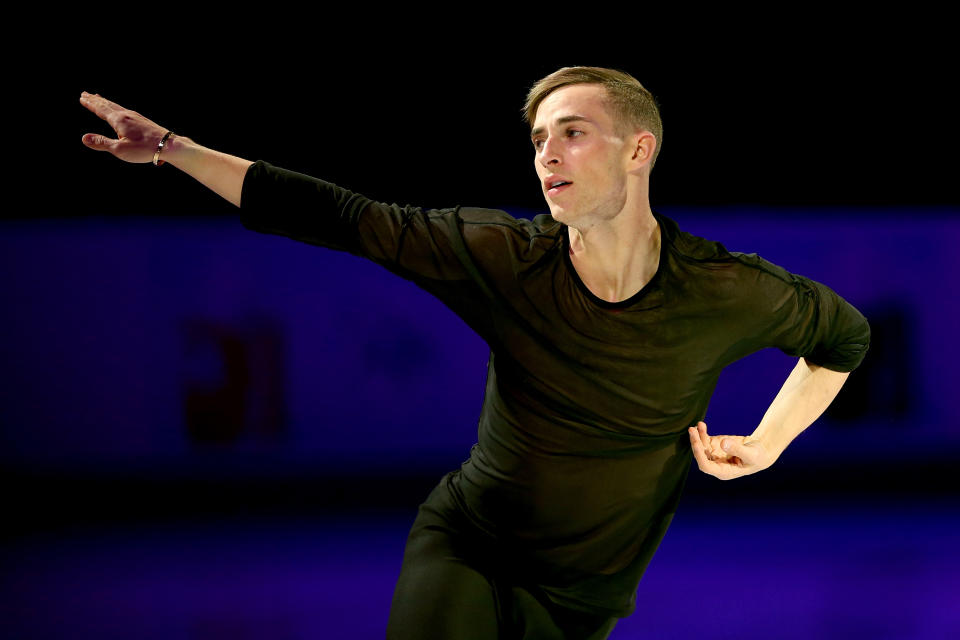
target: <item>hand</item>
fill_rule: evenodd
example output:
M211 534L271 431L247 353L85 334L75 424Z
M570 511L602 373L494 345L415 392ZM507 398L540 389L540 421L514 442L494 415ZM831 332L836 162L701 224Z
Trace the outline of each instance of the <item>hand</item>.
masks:
M776 459L759 440L741 436L708 436L707 425L701 421L696 426L688 429L694 456L701 471L722 480L726 480L754 473L768 468Z
M157 146L167 130L134 111L128 110L98 95L82 92L80 99L81 104L107 122L119 137L115 140L98 134L87 133L82 138L83 144L92 149L109 152L118 158L127 162L136 163L152 162Z

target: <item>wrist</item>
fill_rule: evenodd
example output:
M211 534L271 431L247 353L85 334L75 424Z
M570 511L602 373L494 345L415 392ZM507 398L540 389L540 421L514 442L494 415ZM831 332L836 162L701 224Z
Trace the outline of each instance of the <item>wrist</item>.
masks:
M198 146L194 141L187 137L171 133L160 151L159 160L162 163L169 163L179 168L190 156L195 154Z
M169 140L174 134L171 130L168 130L160 139L157 145L151 162L156 166L162 166L165 162L165 160L161 160L160 157L162 152Z
M777 460L789 444L789 441L784 443L782 438L778 438L762 427L759 427L745 440L749 443L756 443L760 445L769 457L771 463Z

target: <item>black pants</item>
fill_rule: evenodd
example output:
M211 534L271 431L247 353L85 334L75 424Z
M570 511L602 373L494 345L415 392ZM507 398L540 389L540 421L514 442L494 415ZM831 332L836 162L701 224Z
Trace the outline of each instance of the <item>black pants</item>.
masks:
M444 486L445 478L421 506L407 541L401 571L394 594L387 632L387 640L602 640L608 637L618 618L577 611L554 604L539 587L517 569L517 563L497 552L460 514Z

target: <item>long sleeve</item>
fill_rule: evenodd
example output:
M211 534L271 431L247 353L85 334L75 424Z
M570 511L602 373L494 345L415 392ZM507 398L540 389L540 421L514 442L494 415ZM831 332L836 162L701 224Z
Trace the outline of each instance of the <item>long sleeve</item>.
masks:
M494 288L511 286L520 272L535 262L551 246L553 235L539 236L539 227L530 221L515 218L500 210L476 208L429 209L380 203L328 182L258 161L248 169L242 188L240 220L246 228L260 232L285 236L298 241L347 252L373 261L433 294L456 313L488 343L497 339L491 295Z
M754 303L744 305L754 317L753 328L769 342L768 346L775 346L791 356L801 356L813 363L835 371L844 372L852 371L862 362L870 343L870 326L861 313L831 289L823 284L789 272L753 254L732 254L743 264L753 270L746 278L747 290Z
M383 204L322 180L257 161L250 167L244 181L241 199L241 221L246 228L260 232L281 235L303 242L346 252L370 259L411 280L422 278L446 281L467 279L461 260L456 254L462 222L457 209L427 210L416 207Z

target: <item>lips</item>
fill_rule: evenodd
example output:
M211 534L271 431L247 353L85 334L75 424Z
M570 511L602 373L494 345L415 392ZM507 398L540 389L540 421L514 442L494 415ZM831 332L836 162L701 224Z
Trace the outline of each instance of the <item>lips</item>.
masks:
M574 183L560 176L551 176L543 180L544 187L547 194L551 195L555 195L568 188Z

